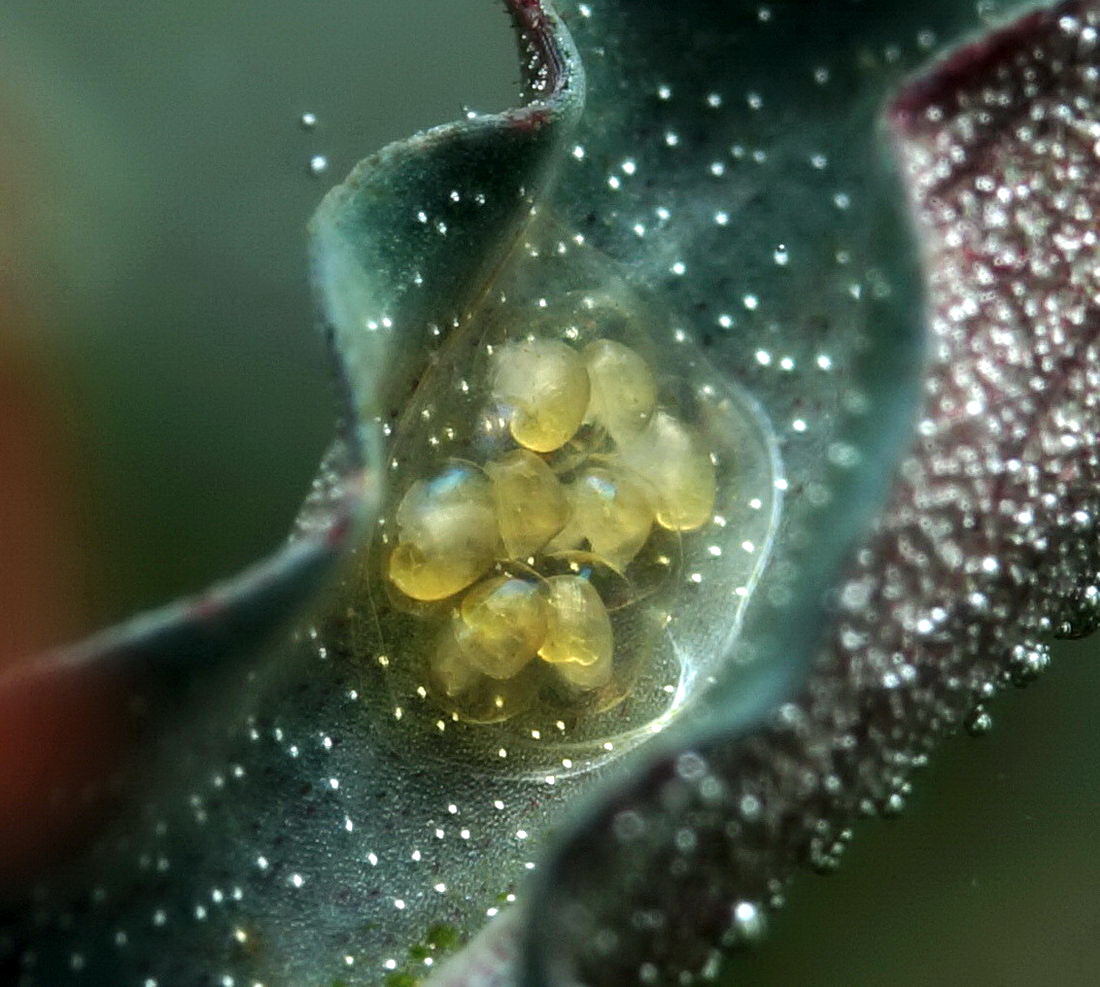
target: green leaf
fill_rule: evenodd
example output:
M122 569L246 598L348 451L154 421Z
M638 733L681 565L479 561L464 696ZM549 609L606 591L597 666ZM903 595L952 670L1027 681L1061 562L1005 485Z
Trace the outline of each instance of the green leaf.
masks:
M1014 290L991 229L1008 229L1013 258L1043 253L1060 194L1088 206L1085 179L1033 158L1042 139L1017 137L1028 112L1047 103L1089 115L1087 40L1061 26L1079 7L1027 19L909 85L884 119L885 104L934 47L980 26L968 2L868 6L855 0L760 4L562 3L562 19L536 0L513 0L528 82L524 108L434 129L369 157L323 203L310 227L314 278L345 401L340 438L300 526L305 538L256 579L240 581L210 623L175 609L33 669L129 670L125 689L158 698L141 710L151 741L126 814L81 861L42 882L25 925L27 981L58 984L75 972L107 982L414 982L518 895L526 902L489 926L441 980L460 984L486 968L534 983L666 982L717 971L722 948L753 938L797 865L833 866L856 813L896 809L931 740L958 724L1011 670L1020 678L1042 663L1041 639L1063 612L1070 631L1090 625L1085 586L1097 564L1084 548L1096 482L1084 457L1050 453L1064 435L1091 449L1081 343L1088 253L1057 245L1069 277L1031 270L1020 284L1053 316L1039 327L1069 367L1027 365L1026 322L1006 316ZM544 296L550 312L594 272L651 318L660 359L729 395L747 476L770 479L785 495L771 558L742 612L704 595L729 572L717 564L698 597L677 596L685 631L711 643L700 689L655 739L624 756L581 757L548 741L563 770L501 748L503 767L437 714L395 703L370 595L374 511L392 507L396 470L432 461L415 418L462 375L469 329ZM1038 210L997 225L964 166L973 150L1003 184L1039 175ZM985 372L1006 332L1021 370L981 392L991 402L962 435L943 384ZM259 657L237 657L301 601L342 539L354 546L333 587ZM1089 516L1086 521L1018 521L1047 493ZM1049 483L1017 492L1005 478L1027 451ZM1028 52L1074 69L1044 74L1037 94L1019 80ZM988 489L1017 493L1015 528L1002 524ZM1059 383L1048 400L1026 402L1037 372ZM1003 114L979 104L989 88L1005 97ZM926 323L937 331L931 352L922 352Z

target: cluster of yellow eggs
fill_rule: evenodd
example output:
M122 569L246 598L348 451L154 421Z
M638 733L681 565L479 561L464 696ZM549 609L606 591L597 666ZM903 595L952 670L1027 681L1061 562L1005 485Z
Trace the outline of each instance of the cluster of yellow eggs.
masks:
M403 599L427 606L424 613L442 621L438 637L427 658L428 679L435 698L458 717L486 722L515 716L548 683L567 696L583 697L609 685L615 673L616 655L612 618L593 573L610 572L629 582L632 564L657 532L675 533L697 529L708 521L714 509L716 478L713 457L697 431L679 419L662 396L652 369L637 351L615 340L600 338L579 350L558 339L529 338L493 348L489 409L516 446L482 464L454 459L433 476L413 482L396 507L397 539L385 563L385 575Z

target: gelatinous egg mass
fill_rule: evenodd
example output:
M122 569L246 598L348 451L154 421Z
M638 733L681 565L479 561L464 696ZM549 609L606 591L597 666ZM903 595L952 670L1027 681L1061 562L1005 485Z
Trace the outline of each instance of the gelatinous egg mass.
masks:
M386 497L376 537L361 555L364 607L355 616L357 650L375 678L367 692L386 704L398 742L442 756L480 757L516 770L597 758L651 734L688 703L721 662L737 661L735 644L740 615L766 557L778 510L779 466L769 429L751 401L706 362L675 318L627 280L613 262L547 223L537 221L475 310L443 335L409 404L392 423Z

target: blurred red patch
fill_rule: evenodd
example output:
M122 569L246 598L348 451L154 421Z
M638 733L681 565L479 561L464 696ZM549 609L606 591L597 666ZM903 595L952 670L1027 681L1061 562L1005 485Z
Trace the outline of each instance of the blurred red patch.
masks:
M76 527L74 461L64 455L64 423L59 421L49 384L18 341L12 325L11 307L0 297L0 883L10 883L58 857L76 834L90 826L103 797L103 783L117 761L119 745L116 690L72 668L36 673L30 659L39 652L75 637L86 627L82 554L72 530Z

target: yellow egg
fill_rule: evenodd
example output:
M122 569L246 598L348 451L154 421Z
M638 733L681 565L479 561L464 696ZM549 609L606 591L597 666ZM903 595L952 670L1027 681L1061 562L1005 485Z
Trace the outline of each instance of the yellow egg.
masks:
M591 467L581 472L570 485L573 514L572 523L588 542L592 552L605 560L612 566L622 571L637 554L649 537L654 518L654 510L643 484L626 470Z
M709 520L713 512L717 485L715 469L708 450L697 432L667 412L657 411L643 432L620 445L619 461L643 479L652 492L658 523L671 530L687 531L699 528Z
M487 580L470 590L463 599L460 609L461 621L455 632L455 636L466 662L478 671L494 679L507 679L519 673L530 660L534 658L547 633L549 610L546 588L536 582L503 576Z
M452 699L465 693L475 686L482 677L479 672L468 663L455 635L453 624L448 624L439 636L435 649L429 660L429 671L430 683L435 691L442 696Z
M442 707L467 722L481 724L502 722L520 713L530 705L537 691L538 679L534 669L529 666L516 675L506 680L497 680L483 674L470 666L456 635L462 620L455 618L444 626L428 659L428 684L434 697Z
M409 489L397 508L398 544L389 557L389 575L394 584L409 597L425 601L444 599L469 586L491 567L498 553L500 538L493 504L491 483L483 472L472 465L454 463L433 479L416 481Z
M617 440L637 433L643 429L651 416L657 400L657 386L651 369L642 357L631 348L609 339L599 339L586 346L582 353L589 376L591 391L588 416L603 425L611 436Z
M486 465L485 469L492 481L492 490L497 519L507 557L521 559L531 556L561 531L569 516L569 506L564 489L551 469L535 454L519 448Z
M547 579L550 597L550 613L546 637L538 653L540 658L554 666L555 670L563 679L582 688L591 689L605 686L612 675L613 633L610 618L597 592L587 580L578 576L561 575Z
M557 340L536 339L504 344L496 353L493 384L493 398L503 407L512 436L520 445L537 452L550 452L561 447L576 433L586 415L590 389L589 377L582 357L569 346Z

